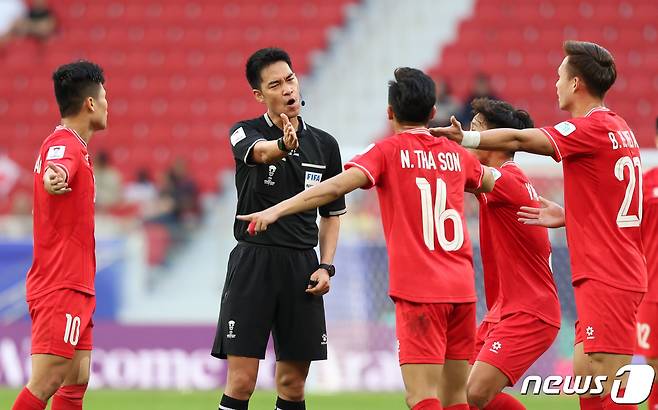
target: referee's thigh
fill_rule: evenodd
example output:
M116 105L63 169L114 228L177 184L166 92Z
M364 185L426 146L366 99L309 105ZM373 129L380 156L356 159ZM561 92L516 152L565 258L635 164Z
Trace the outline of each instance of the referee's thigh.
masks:
M327 338L323 300L322 296L316 296L305 292L311 275L318 267L318 260L314 250L287 250L283 256L281 265L276 269L281 278L281 289L273 331L273 335L277 360L307 361L318 360L325 360L327 356Z
M273 267L277 263L274 249L264 247L239 244L230 254L228 265L228 270L222 295L219 319L214 343L212 351L213 356L224 359L229 355L250 357L264 359L267 344L274 319L277 293L275 283L277 279L273 273Z

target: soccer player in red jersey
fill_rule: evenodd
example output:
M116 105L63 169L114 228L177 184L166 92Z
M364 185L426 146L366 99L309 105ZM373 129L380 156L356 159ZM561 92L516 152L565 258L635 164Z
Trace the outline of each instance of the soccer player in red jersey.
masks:
M394 81L390 81L388 116L396 133L373 144L346 164L342 173L264 211L237 218L251 221L250 228L257 232L263 231L280 218L322 205L358 188L377 188L389 258L389 293L396 305L396 331L399 349L399 360L407 394L406 401L409 408L434 410L442 408L438 393L445 374L450 375L450 389L441 398L446 409L467 409L465 388L468 371L468 361L473 351L475 327L475 294L471 247L463 211L464 191L490 192L494 184L493 175L463 148L447 139L435 139L428 133L427 122L434 116L435 83L421 71L410 68L397 68Z
M55 95L61 115L61 124L43 141L34 169L34 199L33 203L34 249L33 263L28 273L26 282L28 307L32 322L32 371L27 386L19 393L12 410L43 410L52 396L52 410L82 410L82 402L89 378L92 343L92 317L95 307L94 279L95 275L94 202L95 192L93 170L87 149L87 145L94 132L107 128L107 104L102 68L90 62L80 61L59 67L53 75Z
M464 132L455 119L452 126L432 129L433 136L443 135L468 147L487 150L524 151L552 157L563 164L567 238L571 257L571 267L577 313L574 367L575 375L607 376L603 396L580 396L581 409L610 409L619 407L610 397L612 383L618 370L630 362L635 349L637 309L647 288L647 274L640 229L642 214L642 174L639 147L632 131L621 117L604 106L603 98L617 77L613 56L605 49L595 43L568 41L563 45L566 56L558 69L557 93L560 107L573 117L552 127L524 129L500 129Z
M658 166L644 173L643 182L643 205L642 236L648 272L648 291L643 300L638 312L637 335L638 336L636 353L645 357L648 364L652 366L658 375L658 236ZM654 379L654 384L649 397L648 410L658 410L658 385ZM658 148L658 117L656 123L656 145Z
M476 150L476 155L482 164L495 168L496 183L493 192L479 194L480 212L480 246L483 265L486 300L489 310L478 329L472 369L467 384L468 403L475 408L490 410L526 409L515 397L501 392L504 387L514 385L528 369L553 343L560 328L560 308L557 293L550 266L551 247L546 227L526 226L518 221L517 213L522 206L540 207L538 195L531 182L514 161L514 152ZM482 98L472 102L474 116L470 130L479 131L495 128L530 128L534 126L528 113L514 108L506 102Z

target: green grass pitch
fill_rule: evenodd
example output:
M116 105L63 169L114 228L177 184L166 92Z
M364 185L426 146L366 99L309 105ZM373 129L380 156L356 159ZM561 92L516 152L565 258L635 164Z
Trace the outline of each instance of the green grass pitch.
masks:
M220 391L202 392L151 391L128 391L90 390L85 397L85 409L96 410L191 410L202 409L212 410L217 409ZM308 410L405 410L404 395L400 393L355 393L309 394L306 400ZM556 397L538 396L536 397L522 397L521 400L529 410L578 410L578 400L574 397ZM271 391L256 391L250 402L250 410L273 410L276 394ZM18 390L0 389L0 409L10 409Z

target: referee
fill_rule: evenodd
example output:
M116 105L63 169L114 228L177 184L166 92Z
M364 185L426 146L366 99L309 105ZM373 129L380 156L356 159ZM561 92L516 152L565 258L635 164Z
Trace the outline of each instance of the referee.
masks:
M239 243L230 254L212 356L228 360L227 383L219 407L223 410L242 410L248 408L248 401L255 388L260 358L264 359L270 332L273 336L277 362L275 378L278 396L275 408L282 410L305 409L304 386L311 361L327 359L327 337L322 296L329 291L329 282L334 273L333 263L340 226L339 215L346 213L345 200L341 198L320 208L320 227L316 225L317 209L284 218L264 232L251 236L246 222L235 220L234 235ZM239 122L232 127L230 139L236 164L237 214L249 214L272 206L340 173L342 165L338 144L331 135L305 123L299 115L302 103L297 79L288 54L279 48L264 48L251 55L246 64L246 76L256 100L267 107L267 112L256 118ZM319 239L320 264L314 249Z

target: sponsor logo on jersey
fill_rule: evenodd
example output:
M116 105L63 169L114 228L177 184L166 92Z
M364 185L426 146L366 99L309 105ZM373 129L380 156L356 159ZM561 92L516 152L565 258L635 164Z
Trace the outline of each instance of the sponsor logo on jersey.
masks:
M274 186L275 184L275 182L271 179L273 179L275 172L276 174L277 169L275 165L269 165L268 172L268 178L264 180L264 184L270 186Z
M236 322L233 320L229 320L228 323L229 331L227 335L225 336L229 339L233 339L237 336L234 332Z

